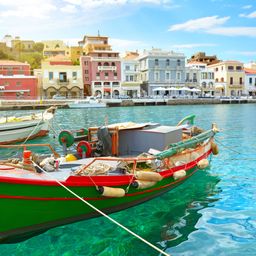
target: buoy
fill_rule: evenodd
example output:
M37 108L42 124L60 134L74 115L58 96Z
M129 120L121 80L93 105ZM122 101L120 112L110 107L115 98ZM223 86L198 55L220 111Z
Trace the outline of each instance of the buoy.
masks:
M136 181L132 182L132 186L137 189L143 189L151 187L155 185L156 183L156 181L152 181L138 180L134 180Z
M32 163L31 160L31 153L33 153L29 150L24 150L23 153L23 163L26 164L31 164Z
M184 170L179 170L181 171L177 171L173 173L173 177L175 181L176 180L182 178L186 176L186 171Z
M212 140L211 144L211 148L213 155L218 155L219 152L218 145L214 142Z
M78 159L72 154L67 154L65 157L66 162L74 161Z
M150 181L161 181L163 178L159 173L150 171L137 171L135 175L137 179L141 180Z
M111 197L123 197L125 194L125 190L121 188L115 188L103 186L99 186L98 189L97 189L102 196Z
M204 168L208 167L209 163L208 159L201 159L197 164L198 168L201 169L206 169Z
M90 157L91 155L92 149L90 143L86 141L80 141L77 146L77 152L78 156L82 158L86 156L86 157Z

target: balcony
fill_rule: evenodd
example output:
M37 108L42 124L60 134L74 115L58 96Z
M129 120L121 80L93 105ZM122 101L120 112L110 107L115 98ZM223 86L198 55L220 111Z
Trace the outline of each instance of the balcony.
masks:
M115 66L98 66L98 71L116 71L117 69L117 67Z
M69 79L63 80L58 79L56 80L58 85L63 85L61 86L68 85L69 85Z

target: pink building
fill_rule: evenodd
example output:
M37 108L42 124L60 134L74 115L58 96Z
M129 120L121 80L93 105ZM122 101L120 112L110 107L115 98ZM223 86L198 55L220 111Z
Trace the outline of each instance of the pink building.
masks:
M36 99L38 95L37 94L37 77L30 75L30 65L28 64L15 61L5 60L0 60L0 98L3 99Z
M82 66L84 87L84 92L85 96L92 95L99 95L107 97L115 97L120 95L121 89L121 60L118 52L112 51L111 47L108 43L108 37L104 37L97 35L99 36L85 36L83 41L80 42L81 47L83 47L83 51L85 55L81 57L80 61Z

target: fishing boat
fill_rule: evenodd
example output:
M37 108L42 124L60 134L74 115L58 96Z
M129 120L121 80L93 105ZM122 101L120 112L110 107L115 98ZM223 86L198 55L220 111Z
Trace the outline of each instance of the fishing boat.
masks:
M49 144L0 145L0 148L16 148L20 147L23 151L23 157L19 159L9 159L0 161L0 192L1 208L0 243L12 243L24 240L30 237L41 233L51 228L73 222L115 212L145 202L170 190L181 184L199 170L207 168L209 164L208 157L212 154L218 154L218 148L213 139L218 130L214 123L211 129L205 131L193 125L181 122L176 126L165 126L155 123L136 123L128 122L109 125L102 127L91 127L81 134L81 129L77 132L64 131L60 133L59 140L66 152L66 156L60 156ZM33 153L33 147L49 146L53 155L47 156ZM76 155L68 150L76 146ZM190 123L193 117L189 117ZM86 140L83 139L86 132Z
M49 123L53 118L55 113L56 107L51 107L44 111L40 113L17 117L15 116L7 117L9 116L1 117L0 120L0 144L7 144L19 142L29 139L33 139L39 137L47 135L49 131Z
M106 103L102 102L98 99L94 97L90 96L92 97L87 97L86 99L82 100L77 100L73 102L68 104L68 107L73 109L88 108L103 108L107 107Z

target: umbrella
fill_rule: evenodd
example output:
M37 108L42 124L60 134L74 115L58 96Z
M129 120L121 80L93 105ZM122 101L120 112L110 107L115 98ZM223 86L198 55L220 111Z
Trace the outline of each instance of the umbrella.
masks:
M166 89L162 87L156 87L158 88L154 88L153 91L165 91Z
M178 91L180 89L173 87L167 89L170 91Z
M199 89L194 88L189 91L193 92L201 92L201 90Z
M183 87L178 90L189 91L191 90L191 89L187 87Z

